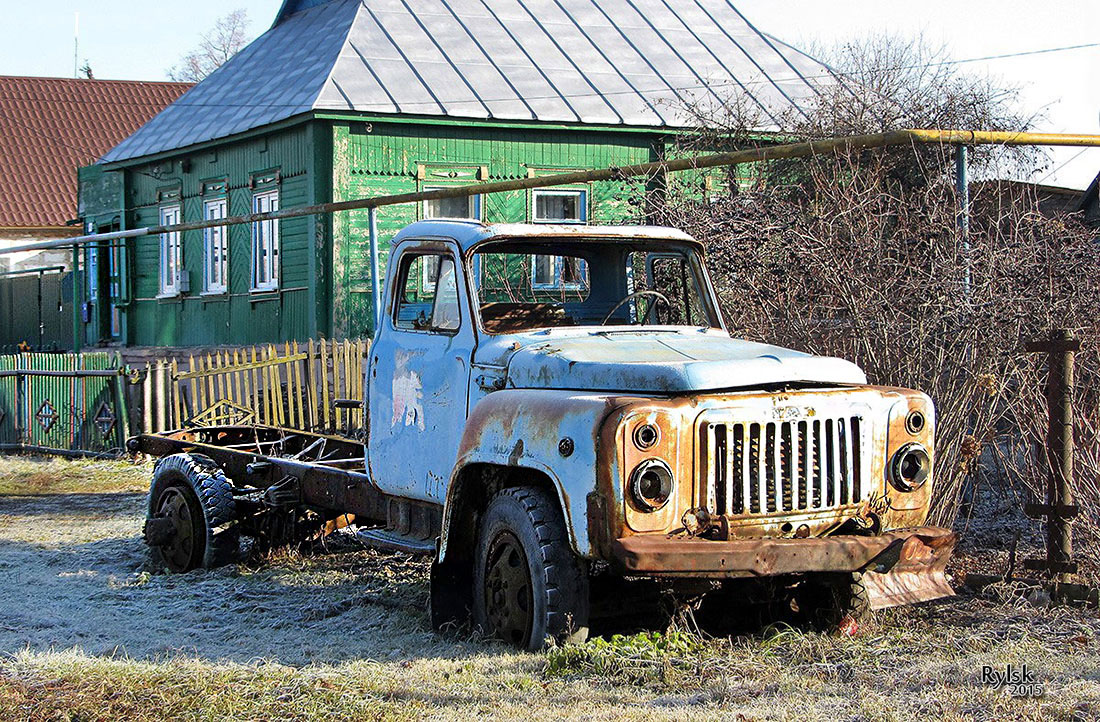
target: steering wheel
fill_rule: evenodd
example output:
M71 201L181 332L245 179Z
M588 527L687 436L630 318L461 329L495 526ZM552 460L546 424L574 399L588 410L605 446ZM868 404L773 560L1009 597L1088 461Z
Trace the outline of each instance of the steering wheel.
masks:
M665 295L657 291L651 290L641 290L629 294L616 303L607 314L600 325L606 325L617 310L627 302L638 297L645 296L653 296L664 303L667 307L672 305ZM656 300L649 307L641 322L642 326L646 324L653 310L656 306Z

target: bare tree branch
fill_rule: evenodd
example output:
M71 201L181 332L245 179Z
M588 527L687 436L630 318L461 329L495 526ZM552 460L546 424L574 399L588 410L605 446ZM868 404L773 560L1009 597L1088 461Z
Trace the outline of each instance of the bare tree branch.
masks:
M237 9L218 19L211 30L203 34L197 47L182 57L179 64L168 70L169 77L174 81L187 82L199 82L227 61L250 42L247 30L250 23L245 9Z
M1058 327L1075 328L1085 341L1077 360L1078 501L1083 510L1074 526L1084 555L1100 553L1100 277L1096 236L1075 216L1052 217L1041 213L1036 188L1013 182L984 181L973 184L970 231L965 243L959 228L952 146L924 146L833 154L731 170L725 180L684 173L672 181L656 221L683 228L707 243L709 265L729 327L737 335L858 362L873 383L918 388L932 395L937 407L936 477L932 521L949 525L965 501L965 491L976 481L1018 485L1019 497L1041 498L1048 465L1042 452L1046 418L1044 358L1021 353L1022 344ZM846 67L845 86L824 94L807 118L789 118L786 131L805 136L858 134L911 126L1024 130L1031 120L1015 109L1013 91L964 75L919 43L882 37L842 47L833 63ZM757 120L742 113L745 103L733 97L725 107L693 107L704 130L684 141L683 154L758 143ZM1009 166L1035 164L1036 154L1000 155L990 152L970 154L988 177Z

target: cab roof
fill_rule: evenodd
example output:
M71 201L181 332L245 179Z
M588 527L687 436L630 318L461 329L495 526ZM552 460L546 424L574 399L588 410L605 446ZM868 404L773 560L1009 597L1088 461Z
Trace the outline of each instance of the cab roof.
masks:
M547 224L489 223L467 219L433 219L416 222L404 228L393 239L394 244L411 238L433 239L446 238L454 240L464 252L485 241L496 240L543 242L548 240L579 241L629 240L634 239L655 242L664 241L689 244L701 248L699 241L680 230L670 227L642 225L620 226L610 226L567 224Z

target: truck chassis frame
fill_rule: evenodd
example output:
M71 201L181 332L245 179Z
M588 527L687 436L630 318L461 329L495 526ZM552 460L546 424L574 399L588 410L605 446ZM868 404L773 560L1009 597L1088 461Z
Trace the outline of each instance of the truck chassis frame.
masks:
M265 426L206 426L155 434L143 434L128 440L129 451L159 457L180 453L199 455L209 458L234 481L236 493L261 494L270 506L302 506L330 519L350 514L361 527L378 530L385 535L381 540L408 552L433 552L442 524L442 506L386 494L373 484L366 470L362 443L339 437Z

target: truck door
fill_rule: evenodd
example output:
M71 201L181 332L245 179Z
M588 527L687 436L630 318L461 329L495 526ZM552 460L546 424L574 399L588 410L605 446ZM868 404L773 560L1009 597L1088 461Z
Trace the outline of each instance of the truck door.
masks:
M440 249L440 242L428 246L418 245L402 250L396 264L397 284L390 286L391 296L371 353L368 399L369 409L367 457L371 474L382 490L424 500L443 500L465 425L470 364L475 338L462 269L453 248Z

